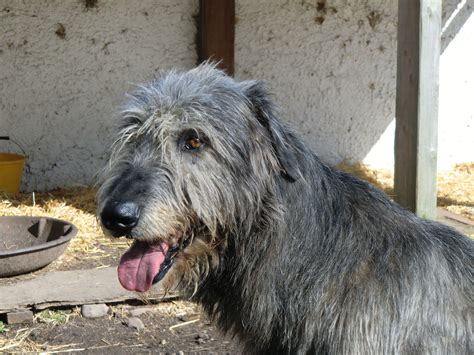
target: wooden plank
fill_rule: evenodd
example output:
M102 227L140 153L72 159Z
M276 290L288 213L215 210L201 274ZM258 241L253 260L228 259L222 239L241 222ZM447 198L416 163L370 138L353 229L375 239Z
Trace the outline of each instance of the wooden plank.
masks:
M425 218L436 219L436 183L438 100L439 84L439 66L441 27L441 0L399 0L399 7L397 81L396 115L395 154L395 192L397 202Z
M442 223L447 225L455 229L461 233L474 239L474 221L468 219L460 215L455 214L441 208L437 208L438 216L437 220Z
M198 31L197 38L198 60L201 62L210 59L214 61L220 61L218 67L226 71L229 75L233 75L234 71L234 48L235 26L235 0L199 0L200 10L198 20Z
M441 24L442 0L421 0L420 28L419 28L421 41L420 46L420 58L418 122L417 191L416 213L420 216L425 218L436 219L437 191L437 164L438 130L439 84L439 68L441 44Z
M443 217L457 222L468 226L474 227L474 221L465 217L461 215L456 214L442 208L437 208L438 217Z
M395 146L395 163L394 178L395 198L398 203L412 211L416 209L416 177L417 127L418 90L419 82L419 45L418 30L420 6L419 0L399 0L398 17L397 71L396 115Z
M0 314L10 312L14 310L29 308L42 309L52 307L99 303L112 303L138 299L156 300L176 298L178 293L166 293L156 285L146 296L123 289L119 283L116 272L116 268L110 267L101 269L64 271L53 272L39 276L37 278L8 285L0 286Z
M459 2L446 2L443 6L445 16L442 20L441 52L442 54L473 13L474 4L474 0L466 0L464 3L462 0Z

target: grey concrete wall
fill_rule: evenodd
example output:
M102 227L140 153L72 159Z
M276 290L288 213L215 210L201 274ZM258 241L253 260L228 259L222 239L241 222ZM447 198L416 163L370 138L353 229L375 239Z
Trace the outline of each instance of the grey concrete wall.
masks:
M40 0L34 1L0 0L0 135L9 135L21 144L27 153L29 168L23 180L23 188L41 190L76 184L88 184L104 162L104 152L110 139L110 128L118 106L124 101L126 92L133 90L133 84L152 79L160 69L175 67L191 68L196 62L194 15L198 12L198 2L187 0L142 0L138 1L120 0L98 0L96 7L88 8L83 0ZM0 141L0 150L10 149L9 144Z
M377 167L394 168L393 148L396 86L397 12L397 0L305 0L299 1L277 0L237 0L236 50L236 76L242 78L263 78L270 82L284 115L303 135L305 139L323 159L334 165L344 160L353 163L362 161L371 153L366 162ZM440 96L439 169L446 169L456 162L474 161L474 108L469 97L474 97L474 72L472 64L474 57L474 44L473 20L474 0L444 0L443 5L443 54L441 58Z
M98 0L95 7L87 8L85 0L40 0L34 1L0 0L0 135L10 135L24 147L29 157L29 169L24 178L23 189L31 190L90 183L95 173L104 163L104 153L109 143L114 114L125 98L124 94L133 90L133 84L149 80L161 70L173 67L190 68L196 64L195 36L196 32L194 17L198 11L198 0ZM362 161L394 118L395 94L397 2L393 0L236 0L236 77L240 79L263 79L268 81L285 118L298 130L323 159L330 163ZM448 19L459 3L465 3L463 16L457 17L444 38L444 48L455 42L455 35L472 12L468 7L474 0L446 0L444 4L444 19ZM460 126L465 136L474 135L472 120L474 109L463 110L465 126ZM393 156L390 142L379 150L378 157ZM445 146L455 150L457 137L454 133ZM0 141L0 151L11 147ZM440 123L449 122L450 117L440 117ZM451 77L448 69L441 77ZM474 78L466 77L467 82L474 83Z
M473 103L474 91L474 49L474 16L471 16L442 54L440 64L440 87L438 145L438 170L450 170L455 163L474 162L474 107ZM378 141L372 148L368 155L364 158L364 162L375 167L392 169L394 164L393 149L396 122L392 121Z
M236 54L236 76L244 78L263 78L270 82L276 97L284 111L284 115L304 136L307 142L328 162L337 163L344 159L355 161L362 160L377 138L381 135L393 115L395 97L397 1L354 1L336 0L324 2L318 1L254 0L240 0L237 7Z

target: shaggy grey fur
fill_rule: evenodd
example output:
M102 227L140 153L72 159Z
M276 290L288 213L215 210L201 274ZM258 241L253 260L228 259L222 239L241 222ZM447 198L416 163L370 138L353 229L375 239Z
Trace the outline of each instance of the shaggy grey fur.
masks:
M175 284L202 306L223 330L237 336L247 352L277 354L474 354L473 333L474 291L474 242L445 225L419 218L397 205L383 193L365 182L322 163L286 124L280 120L264 84L256 81L237 82L208 63L190 71L164 73L159 80L140 88L131 98L122 114L120 130L98 196L99 213L112 200L133 200L141 207L140 221L128 235L134 239L156 242L181 233L191 243L178 253L175 264L163 282ZM190 133L198 137L204 145L196 150L183 150L183 142Z

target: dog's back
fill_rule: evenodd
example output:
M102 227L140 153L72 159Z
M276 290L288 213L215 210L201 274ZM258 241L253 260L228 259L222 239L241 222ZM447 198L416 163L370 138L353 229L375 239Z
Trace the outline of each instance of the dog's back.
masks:
M213 275L196 296L217 319L223 328L237 334L247 345L246 350L258 353L371 354L391 353L410 354L469 354L473 352L474 292L474 242L452 229L439 223L421 219L392 202L387 196L367 183L349 175L327 167L308 151L301 157L303 180L289 183L283 178L279 181L281 196L285 209L283 219L264 233L260 229L255 232L255 239L239 240L238 236L229 240L236 240L218 274ZM241 252L252 248L249 256Z
M331 202L335 206L331 219L338 218L338 232L329 232L332 242L325 240L330 245L338 245L327 259L333 258L331 276L326 284L326 290L338 289L322 296L335 312L326 321L320 330L331 329L327 334L332 353L391 353L418 354L422 353L459 354L468 354L473 352L474 290L474 242L454 230L439 223L421 219L389 200L387 196L370 185L343 173L323 169L334 186L339 184L341 193ZM326 304L319 312L325 313Z

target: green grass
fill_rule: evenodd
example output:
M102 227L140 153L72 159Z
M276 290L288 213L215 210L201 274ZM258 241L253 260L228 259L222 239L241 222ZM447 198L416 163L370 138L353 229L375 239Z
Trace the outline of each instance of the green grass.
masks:
M1 321L0 322L0 334L3 334L7 332L8 330L8 329L5 324Z
M36 315L36 320L40 322L50 324L55 326L64 324L68 322L70 318L74 316L74 314L69 311L59 310L44 310Z

